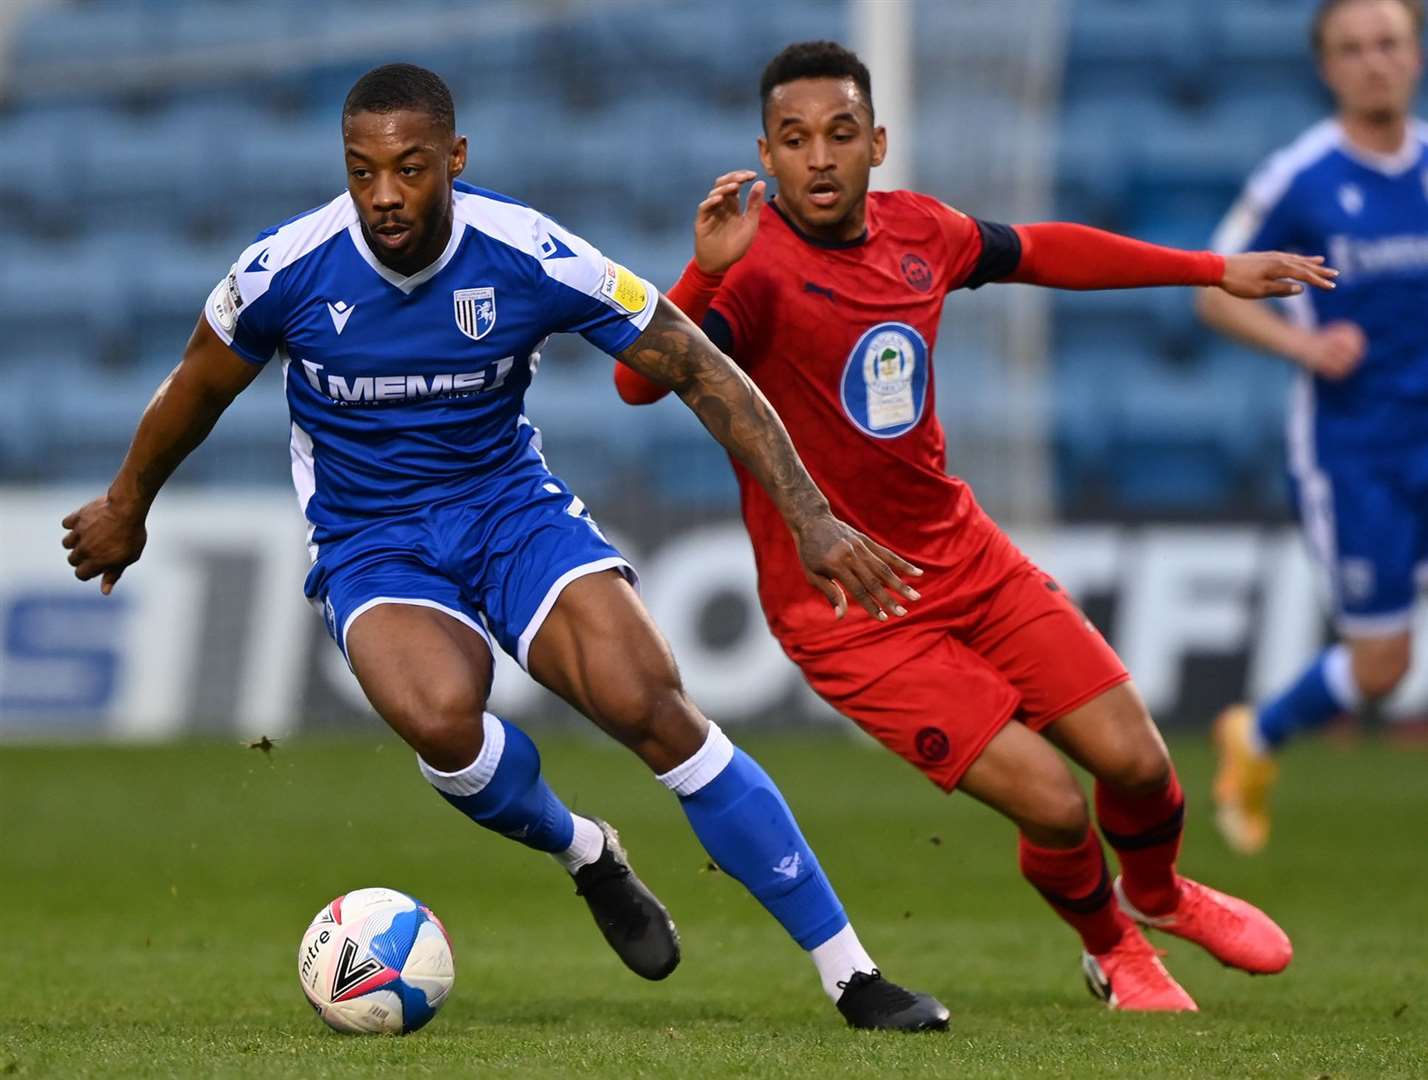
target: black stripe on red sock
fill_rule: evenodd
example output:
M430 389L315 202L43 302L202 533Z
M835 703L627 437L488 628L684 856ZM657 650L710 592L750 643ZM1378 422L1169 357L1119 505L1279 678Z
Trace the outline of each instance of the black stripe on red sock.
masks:
M1090 914L1099 910L1112 899L1111 884L1107 868L1103 861L1099 882L1092 892L1083 897L1069 897L1041 887L1035 886L1046 900L1054 906L1075 914Z
M1117 833L1110 830L1102 822L1100 831L1111 847L1119 851L1135 851L1157 846L1172 841L1178 837L1183 830L1185 808L1183 800L1166 820L1138 833Z

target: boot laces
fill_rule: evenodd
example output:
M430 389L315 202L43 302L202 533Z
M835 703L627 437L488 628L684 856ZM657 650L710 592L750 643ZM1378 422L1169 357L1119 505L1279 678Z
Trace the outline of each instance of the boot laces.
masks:
M916 1004L917 999L911 992L885 979L879 969L874 968L871 973L855 972L848 980L835 983L839 989L865 993L876 1005L889 1011L897 1011Z

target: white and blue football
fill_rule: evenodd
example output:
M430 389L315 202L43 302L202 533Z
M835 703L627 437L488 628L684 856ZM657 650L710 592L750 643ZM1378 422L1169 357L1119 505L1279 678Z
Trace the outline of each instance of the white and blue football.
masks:
M298 971L303 991L316 1012L334 1030L359 1033L400 1034L415 1031L429 1022L449 994L455 975L450 941L441 922L430 909L405 893L383 888L366 888L341 895L322 908L304 934L298 956Z

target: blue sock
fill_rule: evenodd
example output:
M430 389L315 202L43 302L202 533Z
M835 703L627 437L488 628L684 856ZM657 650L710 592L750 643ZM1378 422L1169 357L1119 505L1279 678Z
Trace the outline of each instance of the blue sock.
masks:
M1361 699L1353 678L1350 654L1346 646L1339 644L1323 651L1289 688L1259 708L1255 731L1266 749L1277 749L1294 734L1321 726L1337 714L1355 709Z
M540 755L533 741L518 728L487 712L483 717L484 730L482 747L474 763L455 773L442 773L418 758L421 772L446 800L478 824L535 849L556 854L570 848L576 827L571 813L540 776Z
M658 778L678 795L690 825L717 866L744 885L805 950L820 946L848 925L847 915L779 791L759 765L735 747L713 723L704 746L688 761Z

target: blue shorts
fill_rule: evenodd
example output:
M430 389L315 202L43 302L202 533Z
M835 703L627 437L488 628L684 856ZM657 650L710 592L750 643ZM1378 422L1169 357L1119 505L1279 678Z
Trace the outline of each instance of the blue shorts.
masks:
M346 638L353 620L370 608L391 602L439 609L497 643L526 668L530 645L563 589L577 578L614 567L636 583L635 571L615 547L608 542L581 502L560 480L543 468L524 468L498 498L477 505L451 502L433 504L419 514L372 521L341 539L322 544L306 580L303 592L323 613L330 634L346 656Z
M1294 470L1290 484L1311 552L1328 577L1337 630L1347 638L1392 636L1410 630L1418 589L1428 582L1428 452L1345 461Z

